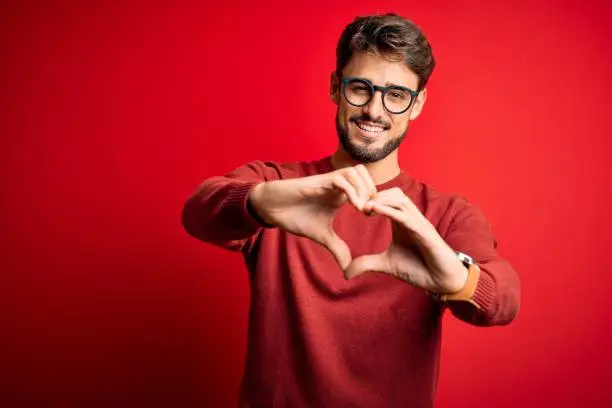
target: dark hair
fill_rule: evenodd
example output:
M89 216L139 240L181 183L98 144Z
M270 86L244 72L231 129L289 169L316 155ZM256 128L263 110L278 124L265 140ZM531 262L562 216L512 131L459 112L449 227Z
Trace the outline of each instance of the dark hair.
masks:
M425 87L435 66L435 61L430 44L419 27L412 22L396 14L390 13L389 14L358 17L344 28L338 43L336 53L336 76L341 77L342 71L349 61L354 52L369 52L378 54L392 61L399 61L404 60L407 65L419 78L419 91Z

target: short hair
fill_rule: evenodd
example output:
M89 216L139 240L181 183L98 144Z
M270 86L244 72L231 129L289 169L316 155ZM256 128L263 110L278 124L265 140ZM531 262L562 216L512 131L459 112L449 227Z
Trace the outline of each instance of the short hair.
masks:
M418 91L422 90L426 86L435 66L435 61L430 44L421 29L411 21L393 13L359 17L346 26L341 35L336 50L336 76L341 77L342 71L348 63L353 54L357 52L365 52L378 54L392 61L404 61L407 65L419 78Z

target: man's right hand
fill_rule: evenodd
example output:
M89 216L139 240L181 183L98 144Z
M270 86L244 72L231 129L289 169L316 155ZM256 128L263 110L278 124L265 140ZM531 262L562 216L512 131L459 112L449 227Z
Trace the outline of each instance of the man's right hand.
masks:
M250 193L249 199L257 214L267 223L299 236L303 236L323 245L333 254L341 268L345 271L352 259L349 247L336 233L333 228L333 220L340 207L348 201L360 211L367 211L367 202L376 192L376 186L365 166L361 165L344 168L329 173L301 178L271 181L256 185Z

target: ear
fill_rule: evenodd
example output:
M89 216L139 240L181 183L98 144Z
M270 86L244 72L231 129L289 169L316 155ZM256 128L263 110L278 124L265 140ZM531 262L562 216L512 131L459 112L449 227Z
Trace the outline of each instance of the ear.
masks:
M330 97L335 104L338 105L339 101L340 91L340 85L339 80L335 72L332 72L330 76Z
M427 89L423 89L419 94L414 102L413 106L412 106L410 114L410 120L413 120L417 118L420 114L426 101L427 97Z

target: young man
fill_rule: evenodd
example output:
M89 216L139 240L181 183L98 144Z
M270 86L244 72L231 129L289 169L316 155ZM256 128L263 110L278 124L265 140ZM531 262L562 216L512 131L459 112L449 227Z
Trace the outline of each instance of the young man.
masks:
M182 217L186 231L200 240L243 253L251 279L251 302L247 361L240 397L242 407L432 407L436 390L440 351L441 319L446 308L463 321L480 326L503 325L513 320L519 308L519 278L511 265L496 252L496 242L482 213L460 196L444 194L404 173L398 165L398 148L405 137L411 120L418 118L428 95L425 87L435 65L429 42L413 23L393 14L358 18L344 29L337 48L337 67L331 78L331 98L337 106L336 122L340 145L332 156L311 162L281 163L254 161L224 176L207 179L186 202Z

